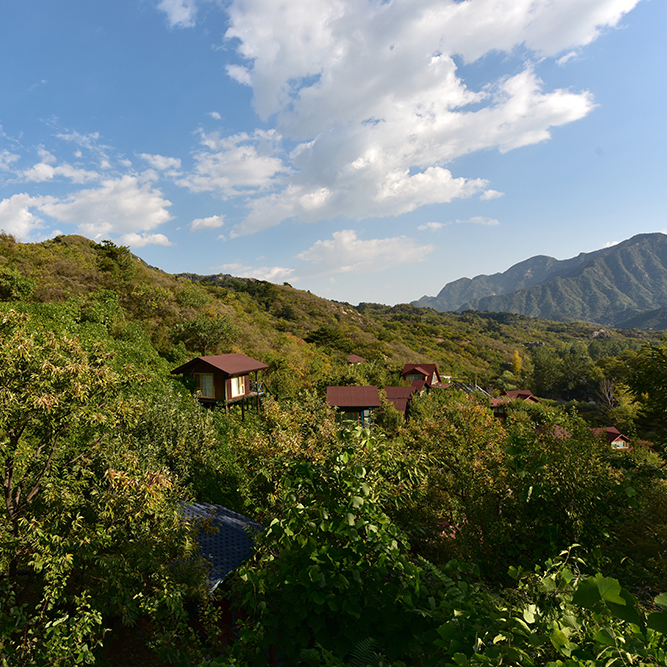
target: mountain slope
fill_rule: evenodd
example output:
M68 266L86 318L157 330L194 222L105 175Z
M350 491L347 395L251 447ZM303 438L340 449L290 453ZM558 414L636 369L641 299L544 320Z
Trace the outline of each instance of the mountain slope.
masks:
M459 281L446 285L433 303L429 304L422 299L415 303L441 309L441 304L449 303L450 307L457 303L454 295L483 290L485 284L490 292L458 303L453 309L507 312L562 321L580 320L616 326L642 313L667 306L667 236L659 233L638 235L612 247L590 253L583 253L569 260L561 261L541 256L532 258L514 266L504 273L493 276L479 276L468 283L465 290L460 289Z

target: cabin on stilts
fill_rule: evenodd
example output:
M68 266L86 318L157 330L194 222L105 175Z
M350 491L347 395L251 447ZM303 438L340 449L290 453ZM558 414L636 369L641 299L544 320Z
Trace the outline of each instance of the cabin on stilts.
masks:
M243 419L245 415L246 400L256 399L257 412L259 412L260 398L264 393L263 383L258 379L258 372L268 370L268 365L240 353L227 354L197 357L171 371L172 374L180 374L194 379L195 383L194 394L203 405L212 406L219 404L224 404L226 414L228 414L230 405L240 403ZM254 380L249 376L254 373Z

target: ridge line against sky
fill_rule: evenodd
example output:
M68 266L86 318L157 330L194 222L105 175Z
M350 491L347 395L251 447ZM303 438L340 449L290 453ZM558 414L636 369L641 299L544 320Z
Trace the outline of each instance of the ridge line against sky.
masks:
M36 241L70 232L127 245L151 264L170 272L227 273L289 283L339 301L396 303L438 293L444 284L463 276L491 274L538 253L567 258L645 232L664 230L665 89L661 84L667 62L661 31L667 12L658 0L399 0L381 1L303 0L119 0L114 3L26 0L0 8L0 227L23 241Z

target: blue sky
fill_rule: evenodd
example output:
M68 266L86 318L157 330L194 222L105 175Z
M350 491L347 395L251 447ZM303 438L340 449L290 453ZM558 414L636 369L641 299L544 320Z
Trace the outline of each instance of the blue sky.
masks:
M85 0L0 1L0 227L26 242L72 233L126 245L151 264L169 272L228 273L285 283L339 301L400 303L435 294L453 279L497 272L538 253L562 259L607 246L639 233L665 231L667 64L667 3L656 0L314 0L117 0L108 3Z

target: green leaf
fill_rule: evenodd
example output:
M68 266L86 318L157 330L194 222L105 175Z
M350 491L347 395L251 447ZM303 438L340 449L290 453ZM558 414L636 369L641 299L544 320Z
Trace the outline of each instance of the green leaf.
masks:
M596 579L597 585L600 596L605 602L612 603L623 606L626 604L626 600L621 596L621 585L617 580L609 577L603 577L597 574Z
M608 646L615 646L615 638L608 629L604 628L597 632L594 636L594 640L598 643Z
M650 614L647 619L647 624L650 628L659 632L663 634L667 634L667 611L663 611L659 612L655 612Z
M590 577L579 582L579 583L572 599L572 603L580 607L589 608L593 608L596 604L600 602L601 598L597 582L595 578Z
M667 593L661 593L661 594L655 597L654 600L655 604L659 606L662 610L667 610Z

